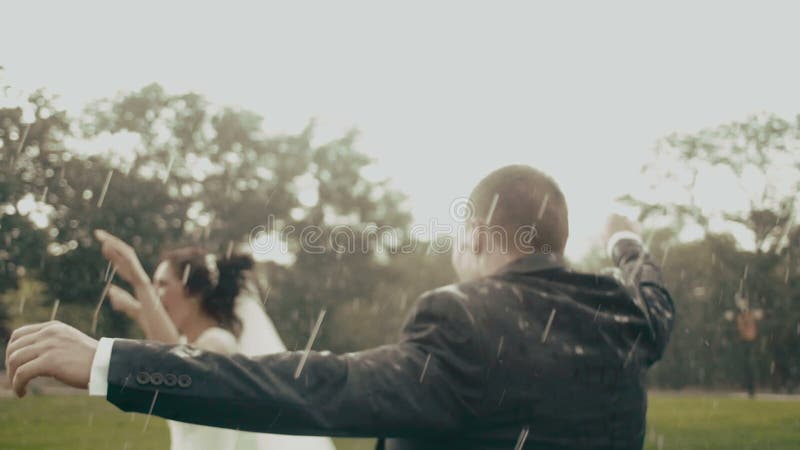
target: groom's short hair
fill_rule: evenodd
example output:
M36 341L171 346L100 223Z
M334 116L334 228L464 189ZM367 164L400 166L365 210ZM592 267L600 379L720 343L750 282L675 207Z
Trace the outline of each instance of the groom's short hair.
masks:
M515 235L521 227L530 226L535 227L536 233L531 242L538 253L545 244L550 246L550 252L563 254L568 236L568 212L565 198L557 183L548 175L532 167L525 165L509 165L493 171L479 182L470 195L476 217L485 221L488 226L500 226L507 235L509 243L513 243ZM496 197L497 199L490 218L489 214Z

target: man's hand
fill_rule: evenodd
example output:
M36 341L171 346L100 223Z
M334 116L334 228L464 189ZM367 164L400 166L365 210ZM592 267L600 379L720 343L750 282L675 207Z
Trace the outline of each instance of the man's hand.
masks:
M34 378L43 376L52 377L72 387L86 389L88 386L92 364L98 342L74 328L57 321L22 326L13 332L6 350L6 365L10 382L14 391L19 398L26 394L26 386Z
M638 234L641 234L641 226L637 223L622 215L618 214L612 214L607 218L603 238L603 244L605 245L614 233L621 231L631 231Z

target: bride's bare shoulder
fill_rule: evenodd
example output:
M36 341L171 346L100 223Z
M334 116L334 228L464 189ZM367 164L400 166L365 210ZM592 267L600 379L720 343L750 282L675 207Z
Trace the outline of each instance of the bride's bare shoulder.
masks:
M237 341L234 335L229 331L219 327L210 327L199 336L195 342L195 346L204 350L226 354L232 354L237 352L238 348Z

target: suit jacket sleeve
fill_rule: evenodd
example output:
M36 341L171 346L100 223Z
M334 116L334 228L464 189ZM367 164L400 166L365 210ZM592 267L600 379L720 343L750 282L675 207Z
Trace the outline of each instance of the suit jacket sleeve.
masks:
M675 310L673 301L662 280L660 267L655 263L647 250L640 241L629 239L621 239L615 245L611 256L614 262L621 270L626 281L633 289L633 296L647 321L648 331L647 336L642 336L641 345L647 349L645 363L649 365L660 359L667 345L673 326Z
M290 434L365 437L422 435L461 429L473 414L473 407L483 392L483 366L479 361L478 334L473 317L460 297L442 289L424 294L404 325L399 343L342 355L311 351L298 379L293 376L303 355L302 351L280 353L249 358L240 354L225 356L184 345L174 346L122 339L114 341L109 370L107 399L124 411L147 413L179 421L251 431Z

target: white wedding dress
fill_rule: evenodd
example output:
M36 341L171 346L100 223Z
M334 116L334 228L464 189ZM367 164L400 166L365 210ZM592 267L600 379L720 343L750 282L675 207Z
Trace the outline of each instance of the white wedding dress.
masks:
M171 450L275 450L282 449L315 450L336 450L330 438L254 433L185 423L167 420L171 438ZM272 322L265 313L257 298L245 289L236 301L235 312L242 322L243 326L238 342L232 333L217 327L210 328L200 335L195 343L208 339L212 339L237 353L249 356L281 352L286 350Z

